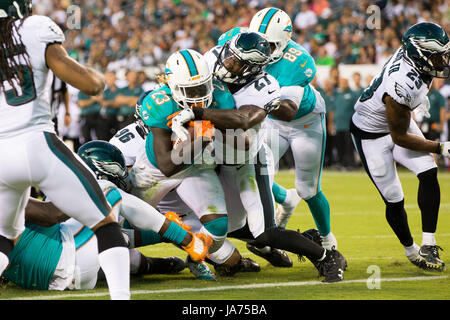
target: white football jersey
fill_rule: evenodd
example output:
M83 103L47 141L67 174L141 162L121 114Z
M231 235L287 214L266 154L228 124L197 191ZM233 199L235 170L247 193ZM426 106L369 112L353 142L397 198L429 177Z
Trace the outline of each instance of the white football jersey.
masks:
M10 87L7 81L4 82L6 92L0 91L0 138L4 138L16 135L33 130L43 130L54 133L54 125L52 121L49 86L46 86L48 70L45 57L47 45L55 42L60 43L64 42L65 37L62 31L50 18L44 16L34 15L25 19L18 32L27 52L32 69L33 77L30 72L22 72L25 79L26 91L18 85L14 89ZM22 64L26 63L23 58L17 59ZM14 22L17 25L21 23L21 19Z
M125 160L126 167L133 166L136 161L136 158L140 151L145 148L145 138L144 134L135 122L127 126L116 133L116 135L110 139L109 143L114 145L123 153Z
M278 82L274 77L267 73L263 72L258 76L239 90L233 94L234 101L237 109L245 105L253 105L258 107L264 109L265 105L280 98L281 94L281 90ZM250 150L243 151L239 150L233 150L233 148L227 144L225 146L225 155L221 154L222 147L220 142L216 138L215 143L216 157L223 161L225 163L232 164L227 159L230 154L234 154L236 159L254 159L261 147L265 139L264 133L261 129L261 123L243 133L243 135L247 135L250 136L251 142ZM221 46L216 46L204 54L205 58L211 71L213 71ZM226 159L222 159L224 155ZM237 164L241 163L239 160Z
M426 99L431 83L425 83L419 74L415 69L404 57L403 51L400 47L385 65L379 75L373 79L369 87L365 89L360 98L355 105L355 112L352 119L354 124L360 129L367 132L378 133L389 133L388 125L385 112L386 108L383 102L383 98L386 94L400 104L406 106L411 110L415 109L423 103Z

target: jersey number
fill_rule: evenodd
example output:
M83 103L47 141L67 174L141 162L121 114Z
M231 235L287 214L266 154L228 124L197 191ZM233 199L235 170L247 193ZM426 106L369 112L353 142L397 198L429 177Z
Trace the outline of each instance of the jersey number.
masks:
M169 101L170 101L170 97L164 91L160 91L152 94L151 97L155 102L157 105L161 105ZM158 95L162 95L164 97L158 97Z
M283 54L283 59L285 59L291 62L292 62L296 61L297 57L301 56L303 53L303 52L299 50L292 47L290 48L289 48L287 52Z
M120 131L114 136L117 138L123 143L125 143L135 138L135 135L127 129L124 129Z
M24 65L19 65L19 73L22 75L23 79L22 83L20 87L14 88L8 89L10 90L5 90L5 94L6 102L11 106L19 106L27 103L36 99L37 95L32 71L29 67ZM1 76L2 81L6 81L3 72Z
M256 90L261 91L266 85L270 85L271 83L271 81L266 77L268 76L264 76L255 81L255 86ZM265 81L262 81L263 80Z

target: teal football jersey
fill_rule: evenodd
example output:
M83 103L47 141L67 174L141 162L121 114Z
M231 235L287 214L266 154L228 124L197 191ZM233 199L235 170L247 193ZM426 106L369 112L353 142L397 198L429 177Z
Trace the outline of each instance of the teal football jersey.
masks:
M140 112L141 118L148 127L153 127L162 128L167 130L171 130L168 117L177 112L182 111L182 107L178 105L172 97L171 91L169 87L165 85L149 93L143 101ZM213 93L213 100L210 108L215 109L231 109L235 108L235 105L233 97L227 86L218 80L213 80L213 84L214 88ZM146 138L145 146L147 157L151 164L156 168L158 168L153 147L153 133L150 131Z
M248 28L246 27L236 27L232 29L231 29L221 35L218 40L218 44L219 46L223 46L227 41L231 39L238 34L244 32L248 31Z
M282 58L278 61L272 64L269 64L264 70L278 80L280 87L291 86L300 86L305 88L302 100L297 113L294 119L297 119L313 111L316 104L316 99L315 94L309 83L314 79L316 72L316 68L314 60L304 47L291 40L290 41L284 51Z

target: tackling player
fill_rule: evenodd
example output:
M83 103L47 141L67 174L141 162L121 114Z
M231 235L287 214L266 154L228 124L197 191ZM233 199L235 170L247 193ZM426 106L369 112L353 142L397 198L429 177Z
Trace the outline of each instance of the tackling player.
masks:
M216 135L214 142L215 153L222 155L219 175L226 194L226 202L230 218L230 236L245 240L250 244L259 248L267 248L269 252L263 252L263 258L278 248L301 255L305 255L313 261L327 282L341 281L343 277L343 258L339 251L324 249L298 232L275 227L273 214L274 208L271 188L272 184L265 167L267 162L263 136L260 128L267 115L277 109L280 92L278 82L271 76L262 71L270 58L270 46L265 38L254 32L243 32L235 36L222 47L215 47L206 54L216 77L226 83L233 95L236 105L235 109L223 110L205 109L194 107L184 110L172 119L172 130L180 136L187 135L183 124L194 119L211 121L215 127L224 131L228 129L238 129L236 137L248 139L248 146L239 151L239 143L219 142ZM230 153L236 156L228 157ZM224 139L229 135L227 131Z
M450 42L447 34L443 28L434 23L422 22L409 28L403 36L401 46L384 66L381 72L364 91L355 106L355 110L350 127L354 144L367 173L379 192L386 206L386 219L405 249L405 255L415 265L423 269L444 271L445 263L440 259L435 237L440 203L440 189L437 177L437 167L432 154L439 154L449 158L450 142L438 142L426 140L412 117L412 111L418 108L429 109L429 101L427 95L434 77L449 77ZM396 168L396 161L413 172L419 179L417 202L421 212L423 234L420 248L414 241L411 234L404 205L404 196L401 184Z
M302 46L291 40L292 28L292 21L285 12L276 8L266 8L256 13L252 19L249 27L251 31L263 33L271 45L271 61L264 70L278 80L281 88L281 99L280 108L271 113L265 123L265 127L269 130L278 130L280 137L277 137L276 143L268 137L267 143L271 148L278 148L272 152L279 157L275 160L275 164L290 146L295 162L295 185L299 196L306 201L321 235L322 246L328 249L337 248L337 241L331 230L329 202L321 190L321 176L322 172L326 133L325 124L325 104L323 99L317 91L309 84L314 78L316 71L315 63L311 56ZM287 224L289 211L286 216L277 218L282 226ZM283 192L283 188L275 185L273 191Z
M129 282L129 253L120 228L108 203L94 176L79 158L56 136L51 111L48 92L44 90L50 69L56 77L89 95L96 95L102 92L104 85L104 77L92 69L80 65L68 55L62 44L66 38L60 28L48 17L32 15L32 0L2 0L0 4L0 69L1 74L0 89L0 151L2 155L9 154L0 160L1 168L0 177L0 275L7 268L9 261L8 256L24 229L24 210L29 198L30 186L37 187L53 200L56 207L70 216L75 218L94 231L98 239L99 262L106 276L111 299L130 299Z

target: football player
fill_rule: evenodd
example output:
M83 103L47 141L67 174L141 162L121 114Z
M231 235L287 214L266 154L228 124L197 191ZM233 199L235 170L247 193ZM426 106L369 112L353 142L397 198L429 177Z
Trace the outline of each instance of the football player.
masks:
M277 162L290 146L295 163L295 185L299 196L306 201L321 235L322 246L328 249L338 248L336 239L331 231L330 212L329 202L321 190L321 176L322 172L326 133L325 124L325 104L323 99L320 95L310 84L315 76L316 70L314 61L310 54L299 44L291 40L292 28L292 23L288 14L278 8L266 8L256 13L250 23L249 30L262 33L266 36L271 46L271 60L264 70L279 81L281 89L281 99L280 108L271 113L265 123L265 127L269 130L278 130L279 136L275 141L269 136L267 142L276 157L275 162ZM285 216L279 216L278 220L281 226L285 226L293 209L289 212L285 212ZM274 189L281 198L285 195L293 196L275 184Z
M97 282L97 275L99 270L98 259L98 247L94 233L74 219L68 219L67 221L47 227L43 227L27 222L27 227L16 245L10 254L11 263L8 269L3 273L5 278L26 289L54 290L77 289L86 290L93 289ZM78 154L96 175L107 200L113 209L114 213L120 221L131 248L164 242L171 242L180 246L196 261L203 261L213 240L203 236L191 233L188 227L181 222L175 213L163 215L146 203L126 192L128 173L123 156L116 147L104 141L91 141L80 147ZM145 257L136 250L130 250L131 272L143 274L156 271L163 273L169 270L156 270L151 268L160 267L152 265L152 260ZM46 209L35 206L27 207L27 221L33 213L33 222L42 215L39 211L52 210L51 205L46 203ZM169 259L169 263L177 263L177 259ZM175 266L174 271L178 271L180 266ZM184 262L180 265L184 269Z
M437 176L437 167L433 158L433 153L449 158L450 142L438 142L426 140L412 117L412 111L416 109L429 110L429 101L427 95L434 77L449 77L450 42L447 34L443 28L436 24L427 22L421 22L410 27L402 37L402 46L392 55L379 74L364 91L355 105L355 110L350 127L354 144L367 173L379 192L386 206L386 218L390 226L405 249L405 255L415 265L426 270L444 270L445 264L440 258L435 237L440 203L440 189ZM396 168L396 161L418 176L419 183L417 201L421 212L422 224L422 242L420 248L414 241L411 234L404 205L404 195Z
M109 142L114 145L121 151L124 156L126 165L129 169L135 164L137 155L141 149L145 148L145 139L150 129L145 124L140 117L140 111L144 98L152 91L148 91L141 95L136 105L136 122L127 126L118 132ZM180 198L175 189L173 189L158 203L157 208L161 213L176 212L183 218L183 222L191 227L193 232L199 232L202 227L202 225L195 214ZM210 260L208 262L213 263L217 272L223 276L231 276L237 272L256 272L260 271L259 265L252 260L241 256L239 262L229 267L225 267ZM188 259L188 265L190 270L198 279L205 280L217 280L214 274L204 262L195 262ZM148 171L141 171L137 182L146 186L150 186L158 182ZM225 239L225 247L237 249L233 244ZM135 171L131 170L131 175L134 176Z
M38 188L54 201L54 205L62 211L81 222L95 232L98 241L99 261L107 280L111 299L130 299L129 252L120 227L107 201L94 176L80 159L56 136L54 125L51 118L51 109L48 92L45 90L48 71L52 71L56 77L89 95L99 95L104 89L104 77L92 69L82 66L68 55L62 44L65 39L63 32L52 20L44 16L32 15L32 0L5 0L0 2L0 71L1 75L0 88L0 149L2 154L9 154L0 161L2 168L0 178L0 275L7 268L9 261L8 256L19 237L24 230L24 208L28 201L31 186Z
M212 75L203 56L194 50L181 50L172 54L168 59L166 64L165 73L167 84L154 91L150 92L143 100L140 110L140 118L149 130L145 143L145 147L141 150L131 171L134 183L133 193L144 200L156 207L159 203L170 191L175 189L177 193L186 205L193 211L201 223L200 233L204 233L212 237L213 243L210 253L214 252L223 246L229 248L229 255L219 262L224 267L238 266L242 261L240 254L230 242L225 241L228 229L228 218L223 189L213 167L192 165L202 161L195 161L196 157L203 157L205 146L210 144L214 127L205 123L198 135L187 144L177 146L176 136L172 134L171 123L176 114L195 105L201 108L234 108L234 101L232 96L226 88L215 81L213 86ZM201 270L195 270L200 266L187 259L187 265L191 271L199 277L207 276L211 280L215 277L211 274L205 275L206 265L201 266Z
M305 255L313 261L327 282L341 281L343 277L342 262L343 257L338 251L325 249L297 232L276 227L274 220L274 207L270 181L266 166L267 162L261 125L267 115L278 108L280 94L279 85L273 77L262 71L268 62L270 55L270 45L264 37L254 32L243 32L235 36L222 47L215 47L205 54L216 78L226 83L235 100L236 108L227 110L204 109L196 107L185 109L172 119L172 130L180 136L187 136L183 124L194 119L211 121L217 129L225 130L226 134L222 141L215 135L214 148L217 163L222 163L219 175L226 194L226 202L230 217L229 232L228 236L246 240L252 245L263 250L260 255L266 258L272 256L275 250L283 249L301 255ZM235 136L244 140L243 147L238 143L229 142L227 129L237 129ZM284 262L282 255L277 262ZM216 256L212 252L211 259ZM284 256L289 257L283 252Z

